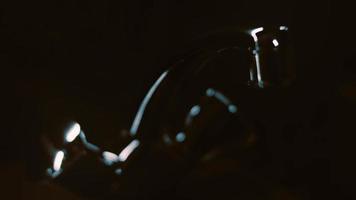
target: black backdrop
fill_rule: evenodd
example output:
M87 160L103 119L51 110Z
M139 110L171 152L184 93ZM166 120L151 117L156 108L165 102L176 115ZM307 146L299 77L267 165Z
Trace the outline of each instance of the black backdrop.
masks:
M355 105L355 80L356 72L353 59L354 49L353 10L351 3L332 1L306 1L274 0L269 1L227 0L212 1L194 0L169 1L165 0L103 0L99 1L89 0L53 1L41 0L28 1L14 0L2 0L0 4L1 23L0 28L0 58L2 91L1 96L2 109L1 152L3 166L22 166L23 161L27 159L26 152L31 152L28 145L40 130L47 118L59 118L63 116L75 116L77 112L86 119L88 129L102 134L96 136L97 143L104 142L105 138L128 126L131 121L139 103L146 91L157 76L179 54L185 52L185 47L205 33L229 27L239 27L265 25L276 23L287 24L294 30L296 45L298 84L305 102L310 102L309 106L322 105L329 120L328 137L330 144L325 150L332 152L335 165L333 169L335 184L352 180L353 134L352 124ZM4 179L3 184L11 186L10 179L23 177L17 174ZM11 195L7 199L12 199L19 188L14 188L4 194ZM309 109L296 100L295 104L303 109ZM4 167L3 173L8 174L9 167ZM42 199L38 196L33 198Z

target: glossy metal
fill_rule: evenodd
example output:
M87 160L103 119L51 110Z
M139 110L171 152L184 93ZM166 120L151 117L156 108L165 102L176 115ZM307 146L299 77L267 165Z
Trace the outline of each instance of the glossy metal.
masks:
M173 199L189 198L201 194L201 188L206 185L199 181L206 180L210 183L209 179L220 175L207 171L207 166L228 168L221 171L217 168L217 173L221 173L226 185L213 187L211 192L213 196L218 191L223 198L231 192L229 183L235 179L245 180L260 193L275 183L273 179L258 178L256 186L250 182L257 177L254 175L263 173L258 167L264 152L260 150L259 136L265 131L259 122L264 119L263 110L256 109L263 103L267 93L290 86L295 77L291 41L288 35L289 27L281 25L273 27L259 27L242 31L227 31L212 35L204 39L202 45L192 51L161 74L149 90L138 109L128 133L123 136L120 141L115 141L119 152L112 152L102 148L84 134L86 128L78 122L71 122L55 136L43 136L43 143L49 155L47 172L48 178L76 192L88 197L100 199L152 199L166 196ZM199 185L192 193L187 185L196 181ZM242 196L247 195L246 190L236 188ZM226 165L219 162L231 162Z

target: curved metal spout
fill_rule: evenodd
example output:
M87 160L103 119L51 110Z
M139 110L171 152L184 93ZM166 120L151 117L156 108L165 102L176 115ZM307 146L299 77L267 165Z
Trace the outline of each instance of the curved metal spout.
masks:
M294 80L294 73L290 42L287 25L276 27L261 27L242 31L222 32L206 39L203 45L196 49L187 51L188 55L166 69L154 82L139 106L132 124L127 134L115 143L120 150L116 152L107 150L88 141L82 127L78 123L74 123L57 137L59 144L45 136L44 143L50 153L49 165L47 171L48 177L75 191L96 198L105 193L107 198L127 197L151 195L150 190L154 187L166 188L179 183L179 178L192 169L199 160L209 160L207 153L215 149L217 144L230 139L242 148L254 144L254 129L251 125L250 119L245 114L252 106L247 102L251 100L254 92L269 87L286 87ZM131 194L138 189L142 194ZM120 185L119 189L112 186ZM140 166L146 169L140 171ZM151 181L151 185L146 184Z

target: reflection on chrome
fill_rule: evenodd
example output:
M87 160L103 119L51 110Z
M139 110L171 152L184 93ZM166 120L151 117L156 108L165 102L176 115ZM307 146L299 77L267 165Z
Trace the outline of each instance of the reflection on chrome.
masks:
M286 26L280 26L280 30L283 31L288 31L288 27Z
M55 156L53 163L53 170L55 171L59 171L61 169L62 163L64 159L64 152L62 151L58 151Z
M190 115L192 116L196 116L199 115L200 111L201 111L201 107L198 105L196 105L192 107L190 111Z
M105 151L102 154L103 160L105 164L110 165L111 165L119 161L120 160L118 155L115 154L111 152Z
M258 38L257 34L263 31L265 29L262 27L258 28L257 28L250 31L250 33L253 38L255 42L255 48L253 52L255 56L256 68L257 74L258 86L263 89L264 85L262 81L261 70L260 62L260 58L259 51L260 51L259 47Z
M231 101L224 95L222 93L211 88L208 88L206 92L207 96L212 97L214 97L227 106L231 104Z
M265 87L264 86L262 79L261 73L261 69L260 60L259 53L256 49L254 52L255 56L256 66L257 74L258 86L261 88Z
M186 134L183 132L181 132L177 134L176 137L176 141L179 142L184 142L186 138Z
M58 170L59 171L55 171L51 168L48 168L47 171L47 175L54 179L55 178L59 176L62 172L62 169Z
M210 97L211 97L215 95L215 90L211 88L209 88L208 90L207 88L206 95Z
M256 85L260 88L263 88L268 85L266 83L270 84L271 82L268 80L269 74L263 71L264 69L268 71L271 70L268 68L273 68L273 66L269 66L268 67L269 63L264 61L269 56L260 52L265 50L266 46L261 43L261 40L271 39L272 43L275 49L281 45L282 41L279 41L278 36L279 33L277 31L277 37L275 38L268 38L272 36L270 35L276 34L276 32L272 32L267 29L260 27L261 28L256 28L246 32L253 38L255 45L254 43L254 48L251 49L254 56L255 64L252 69L251 67L250 70L250 81L253 82L257 81ZM279 26L276 30L283 31L288 31L289 28L286 26ZM263 32L263 31L267 30L264 34L263 38L258 35ZM268 66L261 66L261 62L263 64ZM269 51L268 48L267 51ZM263 58L260 57L263 56Z
M100 148L93 144L87 141L87 139L84 132L82 131L81 130L80 137L82 142L86 149L93 152L99 152L100 150Z
M138 129L140 125L143 115L148 104L151 98L157 89L160 84L164 79L168 73L168 70L166 71L160 75L160 76L152 86L146 95L141 104L136 115L130 130L131 135L136 135Z
M197 105L196 105L194 106L193 106L189 112L188 116L186 118L185 124L187 125L191 123L194 117L198 116L201 111L201 106Z
M221 102L227 106L232 102L224 95L220 92L216 91L214 97L215 95L215 99L216 98Z
M258 39L257 34L263 31L265 29L262 27L258 27L260 28L253 29L250 33L256 43L257 41L258 43Z
M127 146L122 150L118 156L118 160L122 162L125 162L132 152L140 145L140 141L136 139L134 140Z
M208 88L206 92L206 95L210 97L214 97L222 103L228 108L229 112L234 113L238 112L237 111L237 106L233 104L232 103L230 99L220 92L215 90L211 88Z
M274 39L272 42L275 47L278 47L279 45L279 43L277 39Z
M81 132L81 128L79 124L78 123L74 123L67 132L65 138L65 140L69 143L73 142L80 133Z
M228 106L228 108L229 112L234 113L238 112L237 111L237 107L234 105L232 104Z

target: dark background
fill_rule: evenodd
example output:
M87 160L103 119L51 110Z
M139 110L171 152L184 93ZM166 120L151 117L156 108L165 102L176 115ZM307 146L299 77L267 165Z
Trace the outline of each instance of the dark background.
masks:
M140 101L153 81L180 53L184 53L186 46L204 34L226 28L256 26L275 24L287 24L293 30L295 37L297 80L303 101L311 104L300 103L296 99L295 106L307 109L316 105L321 107L321 115L328 115L328 121L325 133L328 142L324 150L328 152L329 165L326 172L331 176L327 179L341 189L346 200L355 188L351 183L355 175L354 136L355 130L353 126L356 96L356 72L353 57L355 52L354 31L354 9L350 3L339 1L307 1L275 0L271 1L227 0L212 1L192 0L169 1L165 0L60 0L36 0L32 1L4 0L0 2L0 35L1 99L1 116L2 126L0 144L1 153L0 184L0 199L60 199L68 193L52 188L43 188L25 180L24 162L30 158L32 142L47 120L60 119L65 116L86 118L86 127L94 133L101 132L95 137L99 144L106 145L105 138L129 127Z

